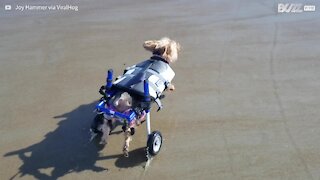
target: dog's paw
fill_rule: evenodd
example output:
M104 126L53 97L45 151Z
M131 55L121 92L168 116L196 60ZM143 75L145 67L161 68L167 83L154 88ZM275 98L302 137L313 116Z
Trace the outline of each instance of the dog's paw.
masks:
M103 140L102 140L98 143L101 145L106 145L107 143L107 141Z
M123 151L124 157L128 158L129 156L129 155L128 151Z
M175 90L175 86L172 84L171 83L168 87L169 91L174 91Z

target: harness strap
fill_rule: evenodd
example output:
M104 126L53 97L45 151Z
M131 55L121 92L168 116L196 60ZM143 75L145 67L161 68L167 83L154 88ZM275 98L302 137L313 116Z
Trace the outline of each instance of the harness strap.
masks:
M155 99L155 101L158 106L158 110L156 111L160 111L163 107L161 102L159 98Z

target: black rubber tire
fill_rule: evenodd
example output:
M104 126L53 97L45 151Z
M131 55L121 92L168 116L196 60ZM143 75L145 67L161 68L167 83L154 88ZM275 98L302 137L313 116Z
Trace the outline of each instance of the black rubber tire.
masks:
M157 155L160 152L162 144L163 139L161 133L158 131L153 131L148 137L147 145L149 154L153 156Z

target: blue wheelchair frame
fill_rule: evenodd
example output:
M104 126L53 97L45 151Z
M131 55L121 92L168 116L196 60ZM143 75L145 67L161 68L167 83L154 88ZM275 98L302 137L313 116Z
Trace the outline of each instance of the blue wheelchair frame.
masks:
M100 112L112 117L120 119L125 120L129 123L135 119L136 119L137 115L134 111L131 111L129 115L127 115L123 113L118 112L108 108L106 108L105 104L107 103L103 100L102 99L98 105L96 105L96 109ZM111 70L108 70L106 81L106 93L107 97L111 97L114 93L110 90L113 84L112 85L113 75L113 70L109 69ZM151 102L151 100L149 92L149 84L148 80L144 80L144 101L147 102ZM146 121L147 135L150 135L151 133L150 118L150 108L146 108L148 109L145 109L146 115Z

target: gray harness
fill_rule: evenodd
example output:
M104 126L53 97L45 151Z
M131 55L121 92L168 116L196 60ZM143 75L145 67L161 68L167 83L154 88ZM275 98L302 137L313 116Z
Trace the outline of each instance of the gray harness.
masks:
M125 73L114 82L114 86L125 90L134 94L139 94L137 95L144 96L144 90L143 81L148 79L149 83L149 89L151 98L156 102L161 110L162 106L160 99L162 93L167 87L169 85L175 74L171 68L168 63L167 63L162 59L150 59L142 62L136 65L126 68Z

